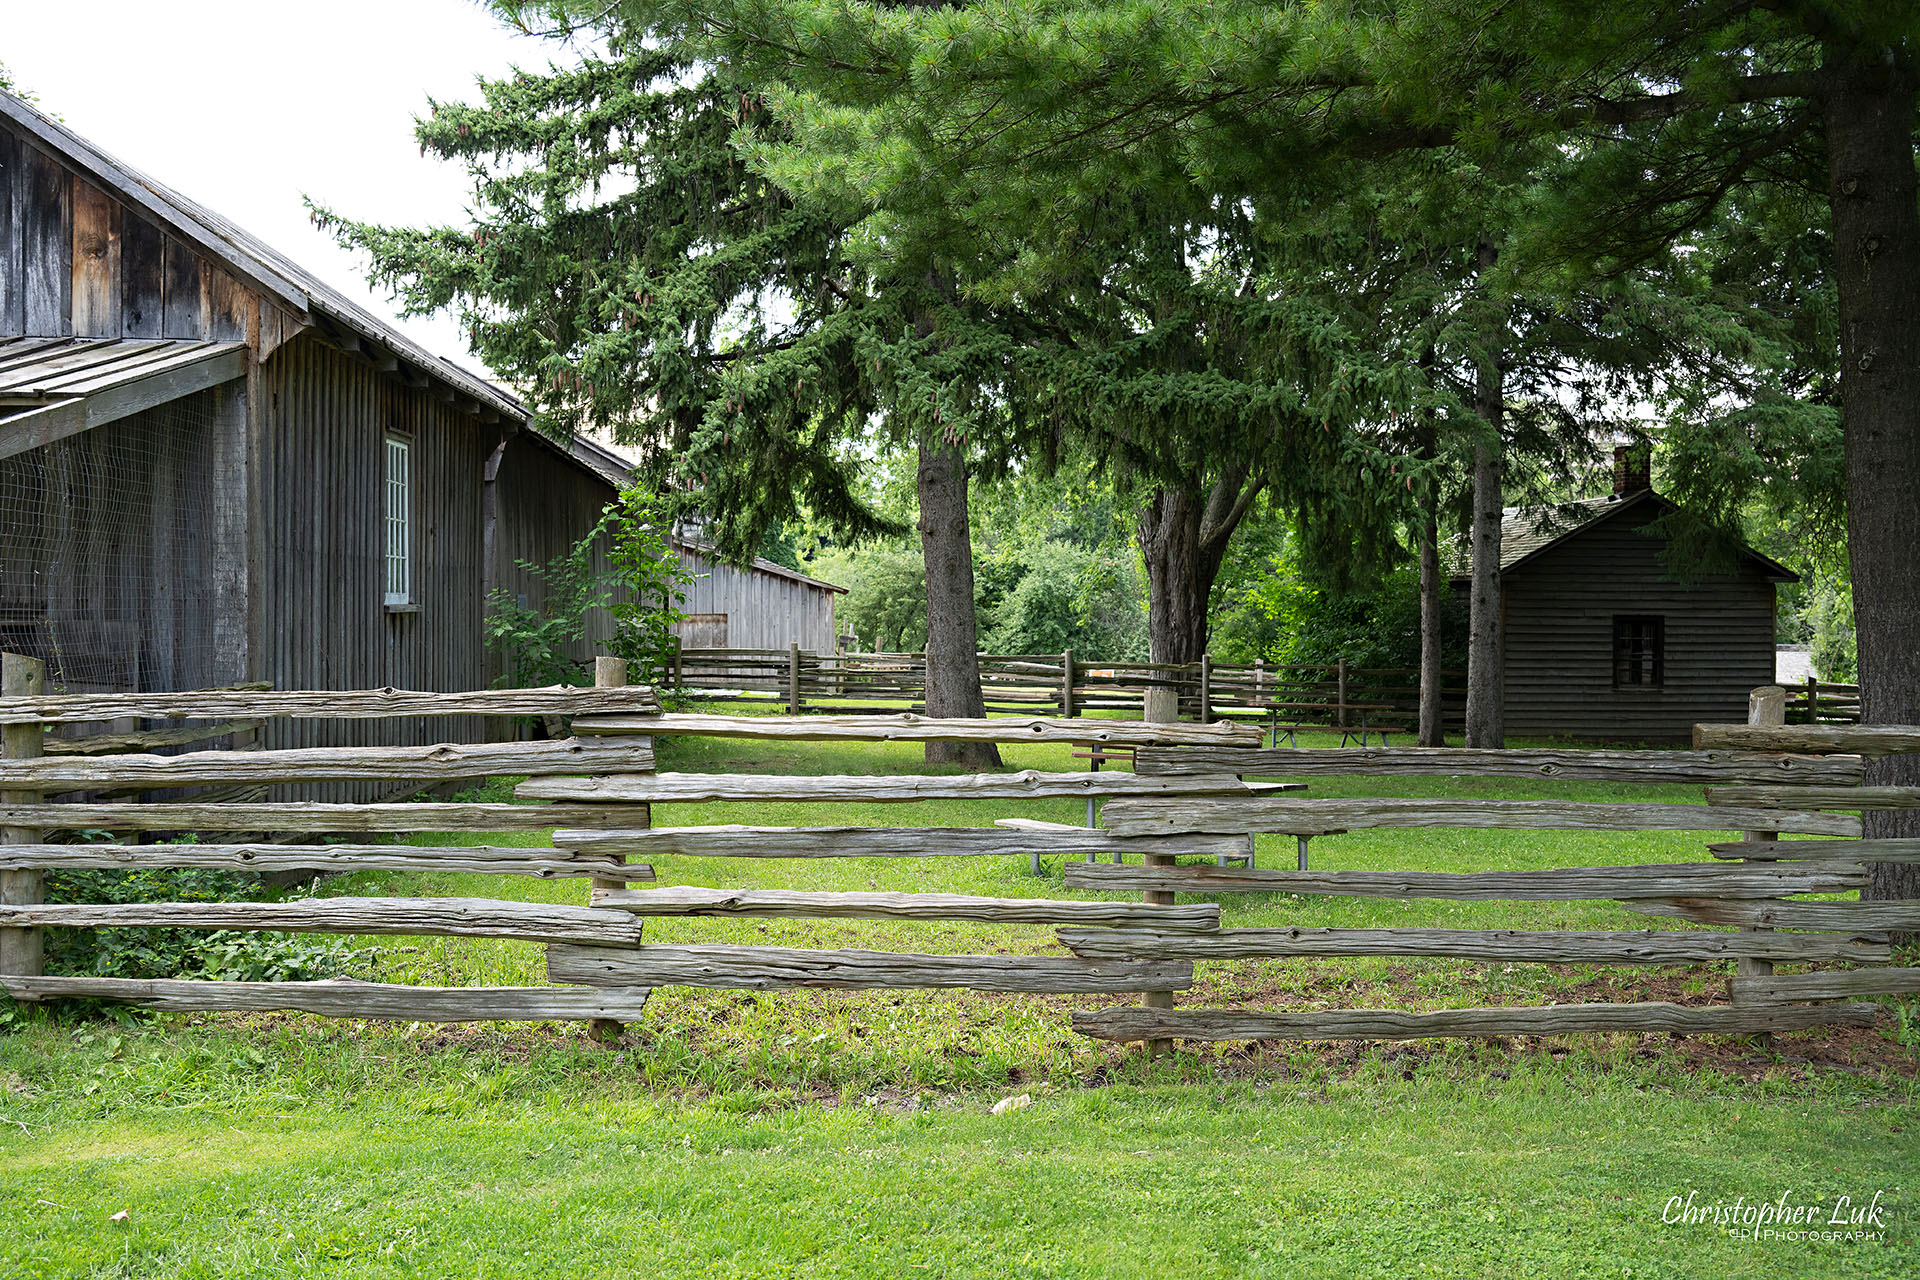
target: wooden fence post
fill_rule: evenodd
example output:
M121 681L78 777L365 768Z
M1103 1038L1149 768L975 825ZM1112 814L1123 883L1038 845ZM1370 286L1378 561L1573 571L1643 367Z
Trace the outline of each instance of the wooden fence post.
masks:
M797 642L791 642L789 648L787 687L788 714L798 717L801 713L801 691L800 670L801 660L800 647Z
M1171 991L1143 993L1143 1007L1151 1009L1172 1009L1174 1005L1174 995ZM1144 1046L1148 1057L1164 1056L1172 1052L1174 1042L1170 1039L1149 1039ZM1176 896L1174 892L1162 890L1147 890L1143 892L1144 903L1155 905L1173 905ZM1167 854L1147 854L1144 858L1145 865L1152 867L1162 866L1169 867L1177 865L1177 857Z
M1061 717L1070 718L1075 716L1074 695L1074 658L1073 651L1070 647L1062 653L1063 674L1061 690Z
M1777 727L1784 725L1787 690L1778 684L1755 688L1750 692L1749 709L1749 725ZM1736 973L1740 978L1770 976L1774 971L1773 961L1740 956L1736 961ZM1745 842L1758 843L1778 841L1778 834L1770 831L1746 831L1744 837ZM1772 1048L1771 1034L1761 1033L1758 1040L1763 1048ZM1754 927L1747 932L1768 932L1765 927Z
M1204 725L1211 722L1212 672L1210 653L1204 653L1200 661L1198 722Z
M1172 684L1148 683L1143 696L1143 720L1147 723L1165 723L1178 721L1179 685L1176 678ZM1150 674L1146 680L1153 681L1159 678Z
M1809 673L1806 682L1806 693L1808 712L1808 724L1815 724L1819 723L1818 696L1818 680L1816 675Z
M628 664L625 658L595 656L595 688L625 687L628 682ZM588 1020L588 1034L591 1039L604 1044L616 1043L624 1032L623 1024L616 1019L595 1018ZM627 888L627 881L593 877L590 882L592 891L608 890L619 891ZM634 805L631 827L645 828L650 826L650 805ZM617 855L617 860L624 864L627 860L625 855Z
M1346 660L1343 656L1337 659L1337 703L1335 727L1342 730L1342 745L1345 745L1346 737L1348 690L1347 667Z
M0 928L0 973L40 976L43 969L43 935L39 928ZM45 693L45 663L38 659L11 653L0 654L0 696L39 696ZM0 903L12 906L38 905L44 901L44 872L39 870L0 871ZM44 732L39 723L0 727L0 757L7 759L36 758L43 754ZM37 844L44 833L30 828L0 828L0 845ZM0 792L0 801L10 804L37 804L43 799L42 793L30 791Z

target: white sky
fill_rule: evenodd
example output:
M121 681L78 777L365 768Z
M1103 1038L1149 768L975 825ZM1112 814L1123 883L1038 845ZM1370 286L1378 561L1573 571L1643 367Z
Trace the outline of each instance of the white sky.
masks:
M428 349L477 368L457 325L443 316L400 321L386 295L366 286L362 263L309 223L302 195L356 219L401 224L462 221L469 189L459 167L420 156L411 126L429 99L474 99L476 75L499 75L516 64L542 68L561 51L552 44L517 35L473 0L331 0L319 5L278 0L96 0L83 6L0 0L0 57L18 87L39 97L38 106L114 156L236 223L406 332Z

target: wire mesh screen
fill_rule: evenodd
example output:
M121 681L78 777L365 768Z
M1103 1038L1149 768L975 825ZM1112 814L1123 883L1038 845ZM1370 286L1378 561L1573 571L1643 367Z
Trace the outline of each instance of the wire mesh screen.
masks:
M217 388L0 460L0 648L44 659L50 688L71 692L162 691L212 684L213 564L222 549L211 544L210 515L218 501L212 445L224 399Z

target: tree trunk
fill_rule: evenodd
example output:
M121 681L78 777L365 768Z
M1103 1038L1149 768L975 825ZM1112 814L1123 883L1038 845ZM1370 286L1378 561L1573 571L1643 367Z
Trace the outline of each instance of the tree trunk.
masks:
M931 433L920 438L917 483L927 602L926 713L933 717L985 718L979 669L966 468L958 447ZM924 753L927 763L956 763L976 768L998 767L1002 761L993 743L929 742Z
M1148 581L1150 660L1157 663L1196 663L1205 651L1208 635L1207 602L1213 580L1203 564L1200 535L1201 498L1189 489L1164 487L1156 490L1151 500L1138 514L1138 534Z
M1137 530L1148 579L1150 660L1156 663L1197 663L1207 651L1210 627L1209 607L1211 591L1234 533L1263 484L1248 480L1245 468L1230 468L1217 478L1203 497L1197 485L1157 487L1150 502L1138 512Z
M1500 572L1502 505L1502 471L1499 435L1503 417L1503 383L1496 352L1489 351L1483 359L1478 377L1475 406L1486 421L1489 437L1476 444L1474 452L1470 614L1465 744L1474 748L1503 748L1503 608Z
M1428 475L1416 519L1420 580L1420 639L1418 725L1418 744L1423 747L1445 746L1444 697L1444 675L1442 665L1443 594L1449 586L1441 571L1438 548L1440 492L1438 474ZM1430 468L1434 466L1438 450L1437 429L1432 408L1423 412L1417 439L1418 455ZM1431 387L1436 352L1429 346L1419 359L1423 377Z
M1848 494L1849 546L1854 594L1863 723L1920 723L1920 519L1920 309L1920 213L1917 209L1913 144L1916 86L1912 73L1881 50L1830 48L1826 50L1825 120L1842 364L1841 381ZM1864 898L1920 898L1920 865L1876 864ZM1904 755L1873 760L1865 777L1869 783L1920 785L1920 756ZM1870 837L1920 836L1920 810L1867 812L1865 833Z
M1440 569L1438 545L1437 493L1430 493L1419 516L1420 607L1420 658L1418 744L1423 747L1445 746L1443 702L1442 637L1442 592L1447 588Z

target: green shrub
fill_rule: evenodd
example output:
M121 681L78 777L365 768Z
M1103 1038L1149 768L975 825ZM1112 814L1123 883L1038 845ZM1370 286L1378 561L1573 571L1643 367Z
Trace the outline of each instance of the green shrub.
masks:
M47 929L44 966L49 974L145 979L184 978L265 981L311 980L342 975L356 958L344 939L323 936L162 928L129 927L98 929ZM48 903L127 903L259 901L281 897L249 876L209 869L154 868L134 870L51 871L45 879Z
M1275 640L1265 656L1280 664L1332 664L1343 658L1352 666L1370 668L1417 668L1420 655L1420 610L1418 568L1406 567L1387 574L1368 588L1340 592L1313 586L1286 565L1276 565L1275 575L1257 591L1258 600L1275 623ZM1465 667L1466 609L1464 598L1450 590L1442 597L1442 662L1448 670Z
M1144 659L1147 647L1146 622L1137 558L1087 549L1057 540L1030 548L1021 574L994 612L982 647L986 652L1008 654L1051 654L1072 648L1077 656L1088 660L1125 661Z
M837 602L835 611L842 628L852 630L866 650L874 652L914 652L923 648L927 637L925 571L919 550L871 546L859 548L831 550L811 560L804 571L847 587L849 593Z
M1810 628L1810 655L1815 670L1821 679L1841 683L1852 683L1859 677L1852 585L1822 578L1815 583L1808 594L1806 615Z
M629 683L662 686L676 647L672 627L685 618L678 608L693 577L676 557L650 495L636 488L624 491L592 528L566 552L543 565L519 560L519 566L545 588L537 605L529 606L502 588L491 592L483 632L487 645L503 656L503 683L509 687L589 684L590 675L585 657L590 618L595 610L608 610L613 623L608 652L629 661ZM596 569L595 559L604 538L608 568Z
M685 599L684 587L694 581L694 575L682 566L669 540L652 496L637 488L629 488L606 511L593 536L604 529L612 536L609 557L614 630L608 645L612 654L628 661L628 682L662 688L671 669L677 644L672 628L686 617L678 607Z

